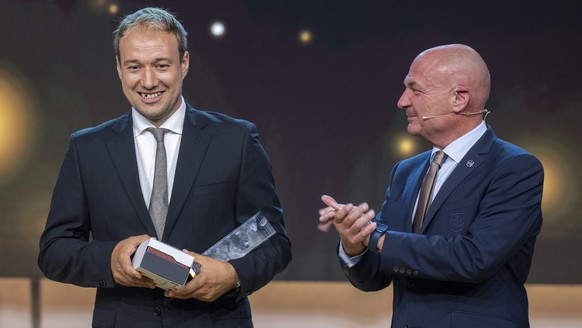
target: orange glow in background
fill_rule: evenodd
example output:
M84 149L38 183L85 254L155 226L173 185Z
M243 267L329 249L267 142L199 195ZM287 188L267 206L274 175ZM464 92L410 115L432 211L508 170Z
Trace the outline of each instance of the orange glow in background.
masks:
M32 102L26 92L25 83L13 74L0 66L0 182L8 180L15 176L20 166L24 161L28 154L33 138L34 132L32 128L34 119L32 114L33 110Z

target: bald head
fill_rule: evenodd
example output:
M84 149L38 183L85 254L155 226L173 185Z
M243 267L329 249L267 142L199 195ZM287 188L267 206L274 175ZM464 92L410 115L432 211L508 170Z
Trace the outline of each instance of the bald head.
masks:
M445 81L453 88L459 88L470 93L471 99L467 109L470 111L483 109L489 97L490 89L490 75L486 64L480 55L475 50L468 46L460 44L451 44L436 47L426 50L419 54L415 59L415 63L423 65L428 74L427 78L440 81Z
M470 47L459 44L452 44L432 48L422 52L414 60L407 75L404 80L405 90L398 102L398 107L406 111L409 133L423 137L434 145L442 149L455 140L473 129L483 121L482 114L489 96L490 88L490 78L488 68L479 54Z

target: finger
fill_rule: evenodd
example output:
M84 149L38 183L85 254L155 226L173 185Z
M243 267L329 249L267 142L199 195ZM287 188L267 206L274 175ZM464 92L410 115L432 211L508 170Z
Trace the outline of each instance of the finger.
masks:
M325 232L329 230L329 228L333 223L333 222L335 215L331 216L332 215L327 215L319 218L318 229Z
M337 214L334 210L334 212L329 212L322 215L321 215L319 219L320 223L325 223L329 221L333 221L334 217L335 218Z
M128 286L141 286L143 285L143 281L148 278L144 276L138 271L132 268L129 270L125 270L127 269L121 268L118 272L118 276L120 280L120 283L122 283Z
M135 241L135 243L138 247L143 241L145 241L150 238L152 238L149 235L145 234L141 235L139 235L134 237Z
M363 242L364 240L360 234L361 234L362 229L366 228L369 226L375 215L374 211L372 210L356 217L351 216L347 218L341 226L336 226L336 228L342 237L348 241L353 244L358 244ZM360 214L354 210L352 213Z
M139 280L143 278L143 275L138 271L134 268L131 260L131 256L132 256L134 252L127 252L124 254L119 259L118 257L119 269L124 276L125 276L127 280Z
M195 293L197 289L197 287L192 287L195 285L192 280L185 285L168 290L165 291L165 296L168 297L180 299L184 299L195 298Z
M363 213L367 211L368 211L369 207L369 205L365 202L357 206L358 209Z
M336 210L333 208L329 206L324 208L323 208L318 211L319 215L322 215L330 213L334 213Z
M370 224L368 224L361 229L358 238L360 238L366 247L368 247L369 241L372 233L373 233L377 226L376 222L371 221Z
M350 226L352 226L363 214L367 209L367 203L366 205L365 203L358 206L354 206L347 214L344 220L345 220L345 225Z
M121 241L115 248L112 255L112 269L114 272L114 276L117 282L124 285L133 286L143 286L144 284L149 287L151 284L149 280L145 280L143 275L133 267L131 258L141 243L149 238L148 234L147 235L134 236Z
M196 273L196 276L185 284L184 286L180 286L166 291L164 296L168 297L180 299L185 299L196 298L196 293L202 288L205 283L204 277ZM191 254L195 254L197 253L189 252Z
M336 224L342 224L342 223L348 215L353 209L354 208L353 204L348 204L343 206L338 210L337 211L335 216L334 221Z
M356 230L360 231L364 229L368 229L370 225L374 225L374 227L371 231L375 230L375 222L373 222L373 220L375 216L375 211L371 210L359 216L354 222L352 226Z
M148 288L152 289L157 287L156 286L155 282L151 279L145 276L140 279L133 279L131 282L131 286L134 287L139 287Z
M327 205L332 208L336 210L338 210L343 206L340 204L338 204L336 200L330 196L326 195L322 195L321 198L322 201Z
M333 224L333 221L329 221L324 223L319 223L317 226L318 230L322 231L323 232L328 232Z

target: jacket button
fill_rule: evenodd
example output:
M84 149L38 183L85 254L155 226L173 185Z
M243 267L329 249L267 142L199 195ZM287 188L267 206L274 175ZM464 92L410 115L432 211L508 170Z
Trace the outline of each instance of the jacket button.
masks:
M158 307L157 306L154 310L154 315L156 316L160 316L161 314L161 309Z

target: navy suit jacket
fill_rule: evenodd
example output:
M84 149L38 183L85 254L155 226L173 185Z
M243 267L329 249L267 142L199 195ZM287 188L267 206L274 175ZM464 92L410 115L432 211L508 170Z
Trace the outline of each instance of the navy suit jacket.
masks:
M164 298L162 289L129 288L115 284L111 272L111 253L118 242L131 236L146 234L157 236L141 192L134 141L131 113L89 129L82 130L71 135L69 148L65 156L54 192L45 230L40 241L39 266L49 279L86 287L97 287L93 323L94 327L252 327L250 307L246 296L267 284L275 275L284 269L291 259L290 243L285 231L281 207L275 192L270 163L259 141L255 125L220 114L196 110L188 105L186 112L175 177L164 233L159 239L180 249L186 249L201 253L258 211L262 211L277 232L271 239L244 258L231 261L240 279L241 293L238 297L226 295L211 303Z
M375 219L389 226L381 253L367 251L359 263L350 269L341 261L345 273L354 286L366 291L378 290L393 284L394 293L392 327L443 327L482 328L529 327L527 294L524 287L531 264L536 238L540 231L542 222L541 206L543 178L543 167L535 157L518 147L497 138L490 127L486 132L470 150L444 183L429 208L419 235L411 232L413 210L422 180L428 168L430 155L429 151L398 163L393 169L382 210Z

